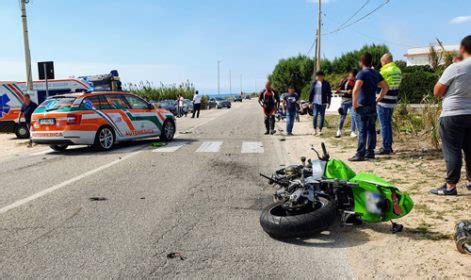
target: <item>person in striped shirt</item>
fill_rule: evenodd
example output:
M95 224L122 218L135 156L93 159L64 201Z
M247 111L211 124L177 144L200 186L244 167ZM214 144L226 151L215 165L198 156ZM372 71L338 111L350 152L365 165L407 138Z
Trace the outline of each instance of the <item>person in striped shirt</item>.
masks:
M377 96L377 111L381 130L382 140L382 147L378 154L381 155L390 155L393 151L392 146L393 142L392 119L395 106L396 106L399 93L399 89L402 81L402 72L393 61L393 56L389 53L387 53L382 56L381 61L382 66L380 73L388 84L389 90L385 96L381 94Z

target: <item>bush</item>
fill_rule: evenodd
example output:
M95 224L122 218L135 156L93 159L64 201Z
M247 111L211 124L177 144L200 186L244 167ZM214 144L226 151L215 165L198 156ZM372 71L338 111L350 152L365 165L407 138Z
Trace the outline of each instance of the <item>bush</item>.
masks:
M166 99L175 99L179 95L183 95L184 98L192 100L195 90L195 89L192 83L188 81L180 84L181 85L165 85L162 83L157 88L153 83L146 81L148 82L141 82L137 84L133 84L131 83L126 85L127 90L148 100L160 101Z
M273 88L281 93L287 92L288 87L291 85L295 86L298 91L304 88L306 84L310 83L313 74L314 68L314 61L308 57L303 55L297 55L299 56L280 60L273 71L273 72L269 77L269 79L272 83Z
M400 87L400 92L399 99L411 103L420 103L425 97L429 96L433 96L433 89L439 77L438 74L429 72L419 71L421 72L417 72L403 73L403 80Z
M363 53L368 52L372 54L373 58L373 65L376 69L380 69L381 67L380 59L384 54L389 52L389 48L385 45L378 45L372 44L374 45L366 45L359 50L348 52L337 58L332 61L332 69L334 73L346 73L352 70L358 68L358 62L360 57Z

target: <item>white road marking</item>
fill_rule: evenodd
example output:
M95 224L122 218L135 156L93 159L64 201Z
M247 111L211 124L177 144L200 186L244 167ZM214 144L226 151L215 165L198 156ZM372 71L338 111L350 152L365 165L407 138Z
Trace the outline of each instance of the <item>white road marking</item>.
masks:
M80 175L48 188L41 191L23 199L17 201L11 204L0 209L0 214L3 214L10 210L14 209L30 202L41 197L67 186L89 176L93 175L104 170L109 168L134 156L142 151L139 150L125 156L120 159L111 162L101 166L97 168L84 173Z
M260 154L264 153L264 148L262 142L248 142L244 141L242 144L241 153L244 154Z
M218 153L223 143L222 141L215 141L211 142L203 142L200 147L195 151L198 153Z
M187 143L171 142L166 145L166 146L155 149L153 152L160 153L171 153L175 152L184 146Z

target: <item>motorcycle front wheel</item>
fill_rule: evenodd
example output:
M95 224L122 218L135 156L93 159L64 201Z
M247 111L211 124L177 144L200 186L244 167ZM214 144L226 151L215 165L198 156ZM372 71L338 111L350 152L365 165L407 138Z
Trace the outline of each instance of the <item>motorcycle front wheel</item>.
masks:
M320 196L318 203L313 207L305 207L304 209L295 212L289 211L283 208L284 201L274 203L263 209L260 219L260 223L264 231L272 237L278 239L284 239L310 236L323 231L327 230L336 219L337 211L336 206L334 202Z

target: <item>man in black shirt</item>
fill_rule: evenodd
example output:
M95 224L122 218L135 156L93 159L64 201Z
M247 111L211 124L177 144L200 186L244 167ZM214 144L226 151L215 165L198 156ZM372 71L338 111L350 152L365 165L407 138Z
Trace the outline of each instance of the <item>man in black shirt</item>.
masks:
M24 97L24 102L21 108L21 112L18 121L19 125L21 123L21 119L23 118L25 119L25 123L27 127L28 131L30 131L31 123L31 117L34 111L38 106L37 104L31 101L31 98L29 94L25 94ZM32 147L32 145L31 134L28 147Z

